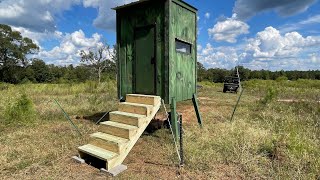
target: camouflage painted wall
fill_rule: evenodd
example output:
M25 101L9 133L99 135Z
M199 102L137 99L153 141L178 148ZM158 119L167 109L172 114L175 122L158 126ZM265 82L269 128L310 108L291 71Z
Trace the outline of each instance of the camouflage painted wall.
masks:
M186 5L182 4L177 1L172 1L170 9L170 49L169 70L170 76L169 80L170 84L170 97L175 97L177 101L180 101L192 98L192 94L196 92L196 65L197 59L196 52L197 48L196 39L196 26L197 16L196 11L191 11ZM177 52L175 43L176 39L186 42L191 44L191 54L188 54Z
M134 80L135 76L134 71L134 57L135 41L134 36L135 28L150 25L156 23L156 74L156 95L160 95L164 99L166 103L170 102L172 97L175 97L177 101L181 101L192 98L192 94L196 92L196 63L197 59L196 50L197 46L196 41L196 35L197 10L183 2L176 0L151 0L149 1L143 1L133 5L117 9L117 37L119 66L118 79L118 89L119 97L124 97L129 93L134 93ZM191 54L187 54L176 52L176 48L175 43L176 39L191 44Z

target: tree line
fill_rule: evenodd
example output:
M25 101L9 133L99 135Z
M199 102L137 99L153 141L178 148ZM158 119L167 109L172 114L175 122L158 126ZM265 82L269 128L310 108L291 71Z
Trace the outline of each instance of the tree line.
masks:
M94 69L92 65L86 65L84 64L76 66L71 65L65 66L58 66L51 64L46 64L43 60L39 59L32 59L32 62L26 66L13 65L4 69L0 69L0 81L3 82L15 84L32 82L30 83L63 83L80 82L84 82L90 80L98 80L98 76ZM108 67L103 70L100 75L100 79L104 80L105 79L116 79L116 67L115 63L110 61Z
M102 80L106 78L116 78L116 63L117 61L116 50L115 46L113 50L107 45L93 49L83 50L79 53L81 57L80 61L82 64L75 66L71 65L67 66L59 66L51 64L46 64L43 60L35 58L29 59L27 56L38 53L39 49L38 45L34 43L31 39L24 37L19 32L15 31L8 25L0 24L0 82L3 82L15 84L28 82L37 83L52 83L75 82L84 82L88 80ZM242 80L258 79L271 80L275 80L279 78L291 80L304 79L316 79L320 80L320 70L310 71L285 71L253 70L248 69L240 65L238 68ZM226 76L235 76L235 69L230 70L215 68L206 69L202 64L198 62L198 81L223 82Z
M112 51L108 45L104 45L95 49L82 50L80 53L81 58L80 62L84 63L77 66L70 65L68 66L58 66L51 64L46 64L43 60L36 58L29 59L30 55L38 53L39 49L38 45L34 43L31 39L22 36L20 32L14 31L9 25L0 24L0 82L5 82L14 84L30 82L35 83L49 83L72 82L83 82L89 80L94 80L98 79L99 82L105 78L115 78L116 74L116 52Z
M288 71L280 70L282 71L259 70L251 70L242 66L238 66L239 73L241 80L259 79L268 80L275 80L279 79L284 80L310 79L316 80L320 80L320 70L298 71L296 70L292 71ZM236 74L236 69L226 70L227 69L213 68L206 69L199 61L198 64L198 81L207 81L219 83L223 82L226 76L235 76Z

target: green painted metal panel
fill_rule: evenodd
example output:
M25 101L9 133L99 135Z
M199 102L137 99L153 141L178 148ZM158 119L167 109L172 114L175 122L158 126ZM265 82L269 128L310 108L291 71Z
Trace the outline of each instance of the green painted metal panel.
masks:
M135 88L134 92L140 94L155 94L155 43L154 45L155 39L155 28L150 26L146 26L148 27L144 27L136 29L135 34L135 65L134 63L135 71L134 70L135 78Z

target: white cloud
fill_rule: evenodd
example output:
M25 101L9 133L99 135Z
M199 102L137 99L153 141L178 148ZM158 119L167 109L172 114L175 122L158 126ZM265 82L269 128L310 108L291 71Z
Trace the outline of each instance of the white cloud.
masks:
M304 20L297 22L289 24L286 24L281 27L280 26L280 30L283 34L284 33L297 30L301 29L305 28L304 29L309 26L315 25L316 24L320 24L320 14L319 14L312 16Z
M220 21L215 24L213 28L208 29L209 36L215 40L218 41L225 41L230 43L234 43L237 42L237 37L243 34L248 34L249 32L249 25L242 21L238 20L237 19L235 13L232 18L228 18L223 21Z
M80 57L79 54L80 50L83 50L94 49L103 45L102 40L102 36L98 34L93 34L92 37L86 37L83 31L81 29L70 34L65 34L62 39L60 45L55 47L49 51L43 50L37 55L33 56L44 60L49 63L62 65L69 64L79 64Z
M51 32L47 31L43 32L37 32L31 31L28 29L21 27L16 27L12 26L12 30L20 32L23 37L27 37L31 39L39 46L40 46L42 41L47 40L45 41L52 39L56 39L58 40L62 38L62 32L58 31Z
M214 47L210 44L207 44L205 48L198 48L198 61L204 64L208 68L225 68L230 69L239 64L252 69L260 69L279 70L283 69L288 70L299 70L320 69L320 36L309 36L305 37L296 31L283 34L278 30L273 27L267 27L262 31L257 33L255 37L250 38L235 46L226 46Z
M205 18L209 19L210 17L210 13L208 12L206 13L205 14Z
M274 10L281 15L286 16L294 15L295 14L306 11L316 0L237 0L233 9L233 12L237 14L240 19L246 19L251 17L257 14L258 13L269 10Z
M115 1L107 0L34 0L31 2L27 0L0 0L0 23L7 24L16 27L22 27L34 32L52 32L56 31L56 20L58 15L65 11L70 9L74 5L81 4L85 7L92 7L98 9L98 15L93 22L94 25L99 28L109 30L115 30L115 23L116 19L115 15L115 11L110 8L114 7L132 2L137 0L119 0Z
M9 4L8 1L3 1L5 2L1 2L0 7L1 11L0 12L0 17L12 18L16 18L20 16L24 13L25 13L24 9L20 6L17 4ZM6 5L6 8L3 7Z
M298 23L304 25L310 24L319 23L320 23L320 14L317 14L317 15L310 17L307 19L300 22Z
M213 48L213 46L209 43L208 43L205 48L198 48L198 61L202 63L204 66L209 67L220 68L224 68L229 69L235 66L238 60L238 57L236 49L232 47L221 47Z
M116 19L116 15L115 11L110 8L112 8L122 5L127 4L131 2L138 1L136 0L118 0L114 1L106 0L83 0L83 3L84 7L89 7L98 8L98 17L94 20L93 24L97 27L103 29L111 30L115 30Z
M314 53L310 54L309 55L311 64L312 63L314 63L319 65L320 67L320 54Z
M56 29L55 17L59 14L66 10L70 9L71 6L75 4L79 4L81 0L36 0L32 1L24 0L2 0L0 3L0 23L7 24L16 27L22 27L30 30L36 32L54 32Z
M312 36L304 37L297 32L291 32L284 35L280 34L279 30L272 27L267 27L264 31L258 32L256 38L251 38L247 40L246 52L251 56L257 60L269 60L289 58L296 57L300 54L301 51L308 49L316 45L320 45L320 37L316 37Z
M201 47L201 51L202 50L200 54L205 56L211 54L213 51L214 50L211 44L209 42L203 50Z

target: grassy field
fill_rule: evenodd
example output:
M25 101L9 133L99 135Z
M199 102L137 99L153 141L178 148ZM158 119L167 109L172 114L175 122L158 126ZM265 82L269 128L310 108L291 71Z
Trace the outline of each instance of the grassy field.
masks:
M203 82L198 94L200 109L203 118L204 126L200 129L197 122L191 101L178 103L178 112L183 115L185 135L184 140L186 165L182 168L177 167L178 160L174 147L170 131L163 128L151 133L144 133L132 150L124 163L129 169L116 178L123 179L280 179L320 179L320 81L302 80L294 81L270 81L252 80L243 84L244 92L233 121L229 120L239 94L227 93L222 93L222 84L215 84ZM110 80L99 85L93 82L89 82L81 84L28 84L16 85L0 84L0 179L107 179L99 170L87 165L81 165L71 161L71 156L77 154L77 147L88 142L89 134L95 132L98 127L94 122L105 112L117 109L116 83ZM54 99L58 100L62 106L75 122L84 136L80 137L63 115L61 111L55 103ZM159 114L163 113L162 109Z

